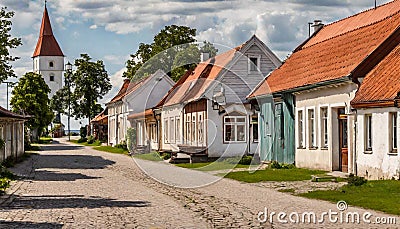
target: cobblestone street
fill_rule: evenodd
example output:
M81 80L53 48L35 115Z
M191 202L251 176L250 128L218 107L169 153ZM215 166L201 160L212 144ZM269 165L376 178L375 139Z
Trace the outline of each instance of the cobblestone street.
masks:
M258 212L264 211L265 206L270 211L299 212L312 211L319 213L332 209L337 210L336 205L322 201L310 200L275 191L257 184L247 184L227 179L223 179L211 185L194 189L182 189L162 184L145 175L131 158L124 155L112 154L96 151L88 147L76 146L62 141L60 143L44 146L40 154L34 156L11 170L25 179L14 182L10 192L14 192L12 198L1 205L0 220L0 228L286 228L300 227L305 228L365 228L369 225L355 224L302 224L298 225L273 223L260 223L257 219ZM160 169L167 171L176 167L164 165L160 165ZM349 207L351 211L365 212L365 210ZM383 216L382 214L370 211L375 216ZM385 228L391 227L386 224Z

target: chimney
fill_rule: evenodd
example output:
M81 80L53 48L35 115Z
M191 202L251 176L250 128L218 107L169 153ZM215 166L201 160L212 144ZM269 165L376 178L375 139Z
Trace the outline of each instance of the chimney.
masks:
M208 53L202 52L200 56L200 62L203 62L209 59L210 58L210 54Z
M314 33L318 32L319 30L323 28L324 25L321 20L314 20L314 24L312 26L314 29Z

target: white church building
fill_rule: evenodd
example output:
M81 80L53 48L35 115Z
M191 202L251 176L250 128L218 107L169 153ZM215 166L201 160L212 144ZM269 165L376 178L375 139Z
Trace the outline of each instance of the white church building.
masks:
M41 74L47 84L51 90L49 97L51 98L58 90L62 88L63 83L64 61L64 55L53 33L47 9L46 4L44 11L41 24L40 32L36 47L32 57L33 59L33 71L38 74Z

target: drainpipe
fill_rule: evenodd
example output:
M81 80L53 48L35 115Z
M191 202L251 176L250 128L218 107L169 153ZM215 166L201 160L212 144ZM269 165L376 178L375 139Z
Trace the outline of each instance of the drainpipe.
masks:
M354 175L358 176L357 167L357 137L358 125L357 116L358 118L357 111L359 110L355 109L354 110L355 114L354 123L355 132L353 133L355 133L354 144L354 152L353 165Z

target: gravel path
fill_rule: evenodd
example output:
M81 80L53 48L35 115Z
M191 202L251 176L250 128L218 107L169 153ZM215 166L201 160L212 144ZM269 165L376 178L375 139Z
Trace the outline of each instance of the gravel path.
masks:
M306 224L278 223L276 217L272 223L261 223L257 218L258 213L265 210L278 212L282 211L287 213L313 211L318 215L329 210L338 211L336 205L326 202L306 199L278 192L261 184L247 184L227 179L223 179L204 187L192 189L177 188L159 183L142 172L133 160L127 156L100 152L87 147L75 146L62 141L60 144L54 144L43 147L44 151L14 168L14 172L26 178L14 183L10 191L15 193L11 201L4 203L0 212L0 228L296 228L376 228L380 225L352 224ZM153 169L158 168L166 178L172 175L186 181L192 173L186 170L169 165L159 164L149 164ZM350 207L347 211L357 211L361 214L366 210ZM372 220L377 216L388 216L370 211L373 215ZM384 228L395 228L396 225L384 225ZM210 178L208 173L204 179Z

